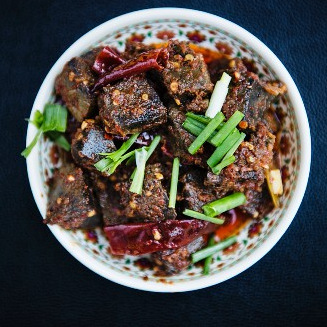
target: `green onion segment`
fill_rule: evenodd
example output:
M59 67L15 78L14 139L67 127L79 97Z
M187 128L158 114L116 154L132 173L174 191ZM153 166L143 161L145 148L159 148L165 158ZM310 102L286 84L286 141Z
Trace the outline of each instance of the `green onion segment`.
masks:
M203 206L202 209L203 209L205 214L211 217L214 217L226 211L227 211L244 204L246 202L246 198L244 194L239 192L238 192L236 193L235 193L220 199L212 202Z
M203 275L208 275L210 271L210 266L212 261L213 255L210 255L206 258L205 258L203 270ZM211 236L208 242L208 247L210 247L214 245L215 243L214 236Z
M188 150L191 154L195 154L199 149L202 146L215 130L224 119L224 115L222 113L218 113L209 123L203 130L200 134L189 147Z
M211 118L201 115L196 114L192 112L187 112L186 115L188 117L205 124L207 125L211 120Z
M38 129L37 133L30 144L26 148L26 149L20 154L26 158L29 155L43 133L44 133L58 145L67 151L70 149L70 145L63 135L59 134L59 132L62 133L66 131L68 113L66 108L58 104L46 104L44 110L43 114L38 110L36 111L32 120L27 120L31 123L35 125Z
M235 162L235 156L233 155L221 161L219 164L212 168L213 173L217 175L219 175L222 169L226 167Z
M234 130L223 142L219 147L217 147L213 154L210 157L207 162L208 164L211 168L217 165L227 153L239 139L240 138L240 134L237 129L234 129Z
M146 160L148 152L144 149L146 148L140 148L142 149L135 150L135 154L136 168L136 172L129 190L132 192L140 195L142 192L144 178L145 172L145 168Z
M231 76L224 72L221 78L216 84L213 91L212 96L211 96L208 108L205 114L205 116L212 118L216 116L218 112L220 112L225 101L228 91L228 87L231 80Z
M236 143L231 147L222 160L224 161L225 160L233 155L239 146L243 141L246 135L245 133L241 133Z
M235 112L230 118L212 139L211 141L217 148L223 142L234 129L242 119L245 115L239 111L235 111Z
M129 149L135 142L138 137L140 133L135 133L137 134L133 134L128 140L123 143L119 149L111 153L102 154L100 155L105 155L114 161L116 161L120 159Z
M174 158L172 170L171 183L170 188L169 199L169 203L168 207L171 208L175 208L177 193L178 182L179 174L179 165L180 163L179 158Z
M148 160L153 153L156 148L158 145L161 139L161 138L158 134L153 140L148 148L146 148L148 154L147 155L146 161ZM136 171L136 168L135 168L130 178L131 179L133 179L135 175ZM133 157L129 158L132 159L132 158Z
M210 217L196 211L190 210L189 209L185 209L183 213L185 215L189 217L191 217L197 219L207 221L216 224L220 225L224 223L224 219Z
M65 132L67 124L67 120L68 112L66 108L58 104L46 104L45 107L43 116L44 116L41 128L43 132L52 131Z
M232 236L214 245L209 246L203 249L192 254L192 262L193 264L198 262L222 250L230 246L236 242L237 241L237 237L236 236Z

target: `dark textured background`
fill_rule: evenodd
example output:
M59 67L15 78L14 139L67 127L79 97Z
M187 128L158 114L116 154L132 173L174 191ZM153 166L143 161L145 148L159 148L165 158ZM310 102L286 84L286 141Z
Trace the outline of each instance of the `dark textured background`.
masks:
M327 324L326 220L326 128L326 35L327 1L322 0L240 1L139 1L0 1L1 66L1 117L0 121L1 147L0 186L1 196L0 261L0 326L137 326L197 326L201 325L224 326L242 325L247 326L322 326ZM133 290L105 280L80 264L64 249L41 222L41 218L33 199L27 178L25 162L19 155L25 144L26 123L23 118L28 116L38 89L50 68L67 47L90 29L107 20L130 11L164 5L185 7L203 10L222 16L240 25L255 35L272 49L289 70L300 90L308 113L312 133L313 159L308 189L296 218L287 232L269 254L252 267L240 275L222 284L198 291L181 294L156 294Z

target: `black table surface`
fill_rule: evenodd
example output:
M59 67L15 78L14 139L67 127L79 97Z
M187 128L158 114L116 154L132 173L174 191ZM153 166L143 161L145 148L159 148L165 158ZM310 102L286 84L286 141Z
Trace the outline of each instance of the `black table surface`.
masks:
M326 243L327 219L326 214L326 113L326 68L327 40L326 35L327 1L311 0L221 1L128 1L1 1L0 9L1 61L1 108L0 131L2 140L0 178L1 203L0 254L1 263L0 276L0 326L170 326L197 326L205 324L209 326L301 326L327 326L327 300ZM43 225L29 186L24 159L19 154L25 144L26 123L23 119L29 115L35 96L46 74L61 54L78 38L97 25L119 15L135 10L162 6L186 7L206 11L226 18L242 26L263 41L282 61L294 79L303 97L310 123L312 136L313 156L310 178L306 194L296 217L289 229L279 242L263 259L241 274L221 284L202 290L178 294L158 294L134 290L111 282L90 271L71 256L54 237L47 227Z

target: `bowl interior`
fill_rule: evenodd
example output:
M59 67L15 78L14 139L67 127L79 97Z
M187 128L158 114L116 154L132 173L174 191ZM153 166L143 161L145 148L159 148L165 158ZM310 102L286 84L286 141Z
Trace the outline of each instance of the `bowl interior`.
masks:
M165 288L174 291L174 287L181 283L213 278L211 276L216 276L219 282L219 276L232 267L246 261L248 257L263 245L284 218L284 214L288 207L297 182L300 160L300 139L298 125L289 96L285 95L274 105L283 116L282 123L282 168L284 183L284 193L281 199L282 208L272 212L253 228L250 223L239 232L237 244L230 249L216 255L211 265L210 275L206 278L202 274L202 268L191 265L185 272L178 275L164 278L156 275L152 270L145 267L141 270L135 262L139 257L127 256L123 258L112 257L108 251L109 245L103 233L100 229L88 232L80 231L73 232L64 230L56 226L50 227L56 236L65 239L65 248L78 248L79 254L75 256L97 264L102 275L106 278L116 280L112 276L120 276L120 282L141 289L149 289L151 285L160 284ZM123 51L126 38L147 43L161 43L170 38L176 38L180 40L187 40L207 48L221 50L227 43L234 57L245 57L255 60L259 76L264 79L278 79L277 75L264 59L248 45L235 36L217 27L186 20L172 19L163 19L161 20L150 20L123 28L112 30L106 36L94 41L92 47L102 44L108 44ZM48 140L42 139L39 146L38 157L39 163L38 167L42 182L42 202L46 203L48 188L46 181L52 174L55 167L49 159L49 153L52 143ZM54 95L49 93L45 102L53 101ZM87 47L80 52L87 52ZM54 77L51 81L53 89ZM124 279L130 281L125 283Z

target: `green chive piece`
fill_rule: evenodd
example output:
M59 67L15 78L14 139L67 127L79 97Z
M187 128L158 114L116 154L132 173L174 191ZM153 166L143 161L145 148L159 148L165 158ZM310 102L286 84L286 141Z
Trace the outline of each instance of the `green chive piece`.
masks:
M218 252L227 248L233 244L237 241L237 237L236 236L232 236L214 245L210 246L207 247L199 251L192 254L192 263L195 263L200 261Z
M202 125L203 127L198 126L189 120L191 118L187 118L183 124L184 129L196 136L199 136L205 127L205 125L199 122L197 122L197 123ZM213 145L211 141L214 136L215 136L217 132L216 129L208 139L207 142ZM219 128L223 123L222 123L217 127Z
M133 134L127 141L125 141L119 149L111 153L108 153L107 155L112 161L116 161L120 159L120 157L124 155L134 143L138 137L140 133L135 133L137 134Z
M228 93L228 87L231 80L231 76L224 72L222 75L221 79L217 82L215 86L212 94L210 100L208 108L205 114L208 117L213 118L217 113L221 111L224 102Z
M195 114L192 112L188 112L187 111L186 116L192 118L197 121L198 121L207 125L211 120L212 119L203 115L199 115Z
M132 192L140 195L142 192L144 178L145 172L145 167L147 155L147 151L143 148L142 148L138 150L135 150L135 158L137 167L135 175L129 190Z
M169 203L168 207L171 208L175 208L177 192L178 183L179 173L179 167L180 163L179 158L174 158L172 170L171 183L170 188L169 199Z
M94 163L95 168L101 172L104 172L107 168L108 170L109 165L113 162L110 158L104 158L102 159L95 164Z
M232 155L232 156L221 161L219 164L212 168L213 173L217 175L219 175L222 169L226 167L235 162L235 156Z
M190 117L187 117L185 121L186 122L192 123L191 124L196 126L202 129L202 130L208 125L206 124L201 122Z
M228 136L232 131L238 124L242 119L244 116L244 114L239 111L235 111L235 112L230 118L218 132L212 140L211 140L213 144L217 147L222 144L222 143Z
M201 133L194 141L190 146L188 149L189 153L194 154L199 150L199 149L215 130L224 119L224 116L220 111L209 123L204 129Z
M226 154L222 160L224 161L225 160L233 155L239 146L243 141L246 135L245 133L241 133L238 140L237 141Z
M213 255L211 255L206 258L205 258L203 270L203 275L209 275L211 262L212 262ZM209 247L210 247L214 245L215 243L214 236L213 236L209 239L208 246Z
M67 124L67 120L68 112L66 108L60 105L56 104L46 104L44 110L44 119L41 127L43 132L52 131L65 132Z
M211 217L214 217L226 211L227 211L244 204L246 202L246 198L244 194L239 192L232 194L223 198L217 200L203 206L202 209L204 210L205 214Z
M206 127L211 120L207 122L203 121L200 121L191 117L187 117L185 121L187 121L203 129ZM224 125L225 123L223 122L219 124L216 130L217 130L221 129Z
M130 158L131 157L135 156L135 150L129 152L123 156L118 160L114 162L111 162L105 170L107 174L108 175L109 175L113 174L119 165L125 160Z
M183 213L185 215L193 218L202 220L210 222L216 224L220 225L224 223L224 219L210 217L198 212L192 210L186 209L185 209Z
M31 152L34 147L37 143L42 133L42 131L40 128L30 144L26 147L24 151L21 152L21 155L26 158L27 158L27 157Z
M148 154L147 155L146 161L148 160L153 153L157 146L160 142L161 138L161 136L157 135L155 137L148 148L147 146L146 148ZM135 175L136 171L136 168L135 168L130 178L131 179L133 179Z
M34 117L31 121L31 119L24 119L30 123L34 124L39 130L40 126L41 128L44 118L43 114L38 110L36 110L35 114L34 112Z
M60 105L56 104L46 104L44 110L43 114L37 110L34 115L34 119L28 121L33 124L39 129L31 144L20 154L26 158L31 152L34 147L37 143L42 133L51 131L56 132L65 132L66 129L68 112L66 108ZM70 146L64 136L60 137L57 134L55 142L60 146L66 150Z
M220 146L216 148L216 149L207 161L207 163L211 168L217 165L222 159L226 154L240 138L240 134L237 129L234 129L234 130L224 141Z
M183 128L185 129L192 134L196 136L200 135L203 130L202 128L197 126L193 124L187 119L183 124Z
M125 162L126 166L128 166L135 162L135 154L129 158L126 162L126 164Z

